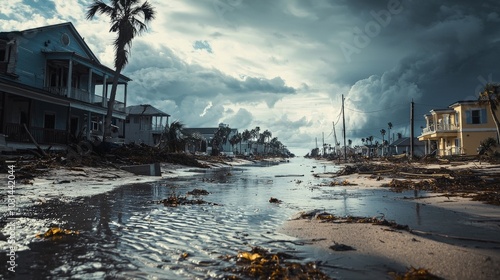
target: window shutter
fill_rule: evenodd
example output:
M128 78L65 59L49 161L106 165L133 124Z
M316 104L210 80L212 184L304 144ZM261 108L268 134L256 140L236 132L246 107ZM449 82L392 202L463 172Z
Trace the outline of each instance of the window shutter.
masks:
M470 110L468 110L464 113L466 113L466 122L467 124L471 124L472 122L472 115Z
M486 109L481 109L481 123L487 123L487 113Z

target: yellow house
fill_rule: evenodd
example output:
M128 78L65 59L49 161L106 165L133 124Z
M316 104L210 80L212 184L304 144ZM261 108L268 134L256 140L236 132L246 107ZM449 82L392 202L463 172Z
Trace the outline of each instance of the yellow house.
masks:
M422 129L422 134L418 137L419 141L424 141L426 154L430 154L435 153L440 156L453 155L473 155L477 154L477 149L481 141L489 137L496 138L496 127L493 120L489 106L486 104L481 104L477 101L459 101L444 109L434 109L424 116L426 120L426 127ZM500 109L495 113L500 116Z

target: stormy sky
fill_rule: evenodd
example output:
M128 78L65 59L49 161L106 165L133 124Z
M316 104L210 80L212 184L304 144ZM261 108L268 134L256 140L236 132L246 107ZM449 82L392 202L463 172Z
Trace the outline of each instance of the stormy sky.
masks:
M409 136L411 99L415 102L416 134L424 124L424 115L434 108L443 108L457 101L477 98L477 93L487 82L500 82L500 5L494 1L438 0L434 1L390 0L203 0L150 0L157 12L157 18L149 25L149 31L134 40L129 63L123 73L133 80L129 85L128 105L151 104L168 113L188 127L213 127L222 122L241 131L259 126L263 130L267 129L290 149L309 149L321 144L324 133L326 143L333 144L333 122L339 139L342 133L341 96L345 96L346 137L361 145L361 139L370 136L381 142L380 128L387 130L388 121L394 126L391 132ZM71 21L101 62L111 67L113 63L113 39L107 18L102 17L89 21L85 19L85 12L91 0L11 0L0 2L0 31L18 30Z

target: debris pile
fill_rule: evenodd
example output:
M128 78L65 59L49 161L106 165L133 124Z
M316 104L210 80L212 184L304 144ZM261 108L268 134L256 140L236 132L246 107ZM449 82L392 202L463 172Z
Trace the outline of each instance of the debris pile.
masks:
M248 277L255 279L311 279L331 279L331 278L319 270L315 263L311 262L304 264L297 262L289 261L295 257L285 253L271 253L264 249L259 247L254 247L251 251L247 252L246 251L240 252L235 256L230 256L226 257L226 260L236 260L236 266L226 268L226 272L231 273L231 275L226 276L225 279L245 279Z
M496 205L500 205L500 184L498 184L500 177L499 172L487 168L479 169L460 169L454 170L447 168L427 168L417 167L407 164L399 164L385 163L381 164L371 163L360 163L353 165L348 165L342 170L337 173L337 176L355 174L369 174L373 178L378 178L381 173L386 177L401 178L399 179L393 179L390 183L381 185L394 191L399 192L407 190L419 190L451 193L464 195L469 197L472 196L474 200L483 201L490 204ZM335 181L330 185L337 185L342 184Z
M277 203L278 204L282 202L282 201L277 198L271 197L269 200L270 203Z
M313 219L321 220L325 222L342 223L369 223L374 225L378 225L390 227L391 229L400 230L410 231L409 225L400 225L393 221L389 221L384 218L374 217L367 217L347 216L343 217L337 216L327 212L323 212L311 211L313 212L303 213L300 216L301 219Z
M187 194L190 195L198 196L201 195L208 195L209 193L209 192L203 189L193 189L192 191L188 191Z
M57 227L53 227L49 229L43 234L37 234L36 237L38 238L42 238L55 240L60 239L64 236L67 235L78 235L79 233L78 231L68 230L69 229L64 229Z
M427 269L410 267L406 273L402 274L401 274L393 272L389 273L394 277L395 280L417 280L421 279L436 280L443 279L439 277L430 273Z

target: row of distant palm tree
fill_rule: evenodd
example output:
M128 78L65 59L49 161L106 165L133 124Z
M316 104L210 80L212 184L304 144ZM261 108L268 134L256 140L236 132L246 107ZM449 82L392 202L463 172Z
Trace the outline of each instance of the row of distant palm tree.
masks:
M264 150L264 154L275 153L283 149L284 145L279 141L277 137L272 138L272 132L266 130L260 133L260 128L258 126L250 130L246 129L241 133L237 133L230 138L229 141L234 151L234 146L239 144L240 148L239 147L240 154L243 150L242 145L245 141L247 144L247 149L251 150L254 143L257 145L257 150L259 150L259 146L263 144Z

